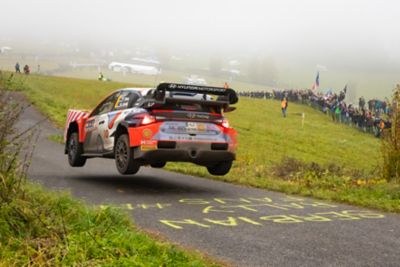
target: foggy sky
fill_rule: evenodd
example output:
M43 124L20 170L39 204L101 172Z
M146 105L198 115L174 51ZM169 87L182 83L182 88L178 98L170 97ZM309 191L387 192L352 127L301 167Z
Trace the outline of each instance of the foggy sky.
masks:
M166 1L146 0L98 0L94 1L84 0L0 0L0 40L6 37L17 38L25 42L43 40L61 40L74 43L87 43L101 47L103 45L128 46L132 44L150 44L172 48L190 48L216 52L221 51L233 51L237 53L267 53L277 58L295 58L306 59L313 56L323 61L326 57L354 60L369 58L385 63L400 64L400 29L399 24L400 2L393 0L378 1L364 0L282 0L270 1L196 0L170 0Z

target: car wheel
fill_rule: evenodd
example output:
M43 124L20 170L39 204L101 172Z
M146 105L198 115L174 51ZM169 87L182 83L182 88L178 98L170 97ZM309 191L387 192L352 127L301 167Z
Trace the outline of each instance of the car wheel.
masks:
M209 166L207 168L208 172L213 175L226 175L230 170L232 165L232 161L223 161L225 162L220 162L215 165Z
M165 167L166 163L167 162L154 162L156 163L151 163L150 166L154 168L161 168Z
M115 145L115 160L117 169L120 173L125 175L128 174L134 174L138 172L140 168L140 164L135 160L134 159L133 154L133 150L134 149L129 146L129 138L127 134L123 134L118 137L118 138Z
M82 143L79 142L79 137L77 132L74 132L69 135L68 141L67 139L68 155L68 159L70 166L75 167L81 167L85 165L87 158L82 156L83 152L83 147Z

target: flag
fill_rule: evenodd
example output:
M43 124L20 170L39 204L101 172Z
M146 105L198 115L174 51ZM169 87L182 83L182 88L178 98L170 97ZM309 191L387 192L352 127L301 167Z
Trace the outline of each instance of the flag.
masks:
M318 88L319 86L319 72L317 72L317 76L316 77L315 82L312 87L313 90Z
M347 84L346 84L343 90L343 91L346 95L347 91Z

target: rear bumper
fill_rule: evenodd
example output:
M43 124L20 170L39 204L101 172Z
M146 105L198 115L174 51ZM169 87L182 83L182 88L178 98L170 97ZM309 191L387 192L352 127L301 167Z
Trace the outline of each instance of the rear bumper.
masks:
M164 142L160 141L154 145L153 149L149 149L149 146L140 146L134 148L134 158L146 163L161 162L190 162L201 165L206 166L214 165L216 162L227 161L234 161L237 155L232 150L227 143L206 143L190 142L168 141Z

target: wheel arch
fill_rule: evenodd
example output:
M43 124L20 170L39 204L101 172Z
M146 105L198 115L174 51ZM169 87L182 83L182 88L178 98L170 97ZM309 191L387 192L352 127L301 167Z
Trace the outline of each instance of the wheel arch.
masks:
M75 132L78 132L79 135L79 127L77 122L75 120L73 123L72 121L69 125L66 137L64 153L67 154L68 152L68 141L71 134Z
M114 135L114 148L119 136L123 134L128 134L128 139L129 137L129 133L128 128L124 123L120 123L117 127L113 135Z

